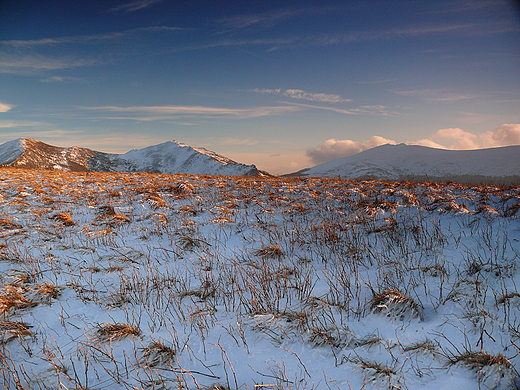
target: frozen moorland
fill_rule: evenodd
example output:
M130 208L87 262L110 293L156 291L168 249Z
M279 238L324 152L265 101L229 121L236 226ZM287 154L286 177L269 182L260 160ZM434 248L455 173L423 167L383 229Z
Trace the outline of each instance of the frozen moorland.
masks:
M517 389L520 339L520 188L425 183L199 176L134 173L78 173L5 169L0 170L0 382L4 389L215 389Z

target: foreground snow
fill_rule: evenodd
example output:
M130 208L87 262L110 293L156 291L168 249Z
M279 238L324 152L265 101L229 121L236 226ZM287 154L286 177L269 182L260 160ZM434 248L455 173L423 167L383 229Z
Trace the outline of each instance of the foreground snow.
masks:
M324 179L293 180L132 174L105 174L2 170L0 174L0 252L0 357L2 386L8 389L373 389L515 389L520 341L519 245L520 235L520 189L427 184L335 181Z

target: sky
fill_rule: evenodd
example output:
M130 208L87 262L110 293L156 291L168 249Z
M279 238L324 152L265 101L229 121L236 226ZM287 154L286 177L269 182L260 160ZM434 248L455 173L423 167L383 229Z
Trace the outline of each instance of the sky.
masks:
M438 0L434 2L405 0L299 1L131 0L0 0L0 144L24 136L59 146L79 146L116 154L174 140L196 147L204 147L243 163L252 164L273 174L289 173L386 143L404 143L453 149L469 149L520 144L520 6L511 0Z

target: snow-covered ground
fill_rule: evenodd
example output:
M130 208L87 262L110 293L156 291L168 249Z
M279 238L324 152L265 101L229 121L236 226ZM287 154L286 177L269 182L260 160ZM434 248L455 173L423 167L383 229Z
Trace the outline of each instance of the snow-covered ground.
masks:
M449 185L318 179L293 180L175 175L74 173L0 169L0 381L5 389L465 389L517 389L520 339L520 269L520 188L472 187Z

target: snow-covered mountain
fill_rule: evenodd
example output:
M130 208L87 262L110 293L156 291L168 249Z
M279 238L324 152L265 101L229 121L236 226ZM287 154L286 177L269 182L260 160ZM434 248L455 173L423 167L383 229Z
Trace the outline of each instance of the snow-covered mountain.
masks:
M0 145L0 165L32 169L45 169L69 171L126 172L144 172L173 174L180 173L210 175L249 176L261 176L267 173L259 171L254 165L242 164L203 148L194 148L175 141L171 141L137 150L133 150L123 154L111 154L92 150L87 148L75 147L64 148L50 145L34 139L26 138L21 138Z
M289 176L329 177L340 177L344 179L365 179L370 178L382 180L416 180L449 181L469 183L479 183L516 184L520 183L520 145L485 149L469 150L447 150L407 144L392 145L388 144L370 149L355 155L336 159L292 174Z
M128 162L132 168L131 171L145 172L164 173L170 174L177 173L216 175L243 176L258 176L263 174L253 165L247 165L236 162L228 158L203 148L196 148L180 143L174 141L170 141L141 149L130 151L118 157Z

